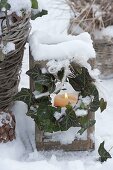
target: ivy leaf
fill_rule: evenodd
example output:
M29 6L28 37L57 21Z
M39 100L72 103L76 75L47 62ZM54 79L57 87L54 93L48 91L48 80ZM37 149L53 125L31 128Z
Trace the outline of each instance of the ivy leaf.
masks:
M74 127L79 126L78 121L77 122L78 118L76 116L75 112L72 107L73 106L68 105L70 106L67 106L67 108L65 112L67 113L63 116L63 118L59 120L59 125L61 130L64 131L68 130L70 127Z
M104 147L105 142L103 141L100 145L98 151L98 152L100 156L99 160L102 162L106 161L108 158L112 158L109 152L108 153Z
M96 120L88 120L87 117L84 117L80 118L79 122L81 126L81 129L77 132L81 134L79 135L82 135L84 131L93 126L96 122Z
M100 101L100 108L102 113L106 108L107 106L107 102L103 100L105 99L101 98Z
M93 101L91 102L91 104L90 104L90 110L91 112L94 112L98 110L98 108L100 107L99 94L98 91L96 87L94 84L93 84L88 88L89 94L88 95L93 96L94 98ZM86 90L87 91L87 90ZM87 92L86 93L87 93Z
M7 10L9 10L11 6L10 5L7 1L8 0L1 0L0 5L0 9L5 8Z
M36 9L38 9L38 4L37 0L31 0L32 6L31 8Z
M37 17L42 17L43 15L47 15L48 13L48 11L43 9L42 10L42 11L37 14L39 16Z
M90 104L90 111L95 112L100 106L99 95L98 91L96 87L93 83L94 81L89 74L88 70L87 69L83 67L81 68L77 66L77 68L73 67L72 72L74 74L74 78L70 78L69 76L69 81L72 86L76 91L80 91L82 96L84 97L89 96L93 96L94 98Z
M38 66L35 66L34 68L27 71L26 74L31 78L36 81L39 76L40 78L41 72L41 71Z
M40 69L40 68L37 67L39 66L35 66L34 68L26 72L26 74L32 78L36 83L37 85L35 86L38 86L38 84L42 86L43 86L44 90L46 85L47 89L45 89L51 93L54 92L55 88L56 88L55 83L55 77L51 74L47 73L43 74Z
M64 67L62 70L58 71L57 75L59 80L61 81L63 79L64 75Z
M42 93L44 89L42 85L41 85L35 81L35 90L41 93Z
M51 105L50 96L46 96L36 99L37 104L40 105L40 103L46 105L44 106L49 105Z
M31 89L22 88L21 91L16 94L14 98L15 102L16 100L21 101L22 101L27 104L30 109L30 107L33 103L34 105L35 100L35 96L33 94L30 90Z
M87 108L87 106L82 102L80 105L79 109L82 110L86 110Z
M75 91L81 91L82 89L80 84L79 86L79 84L76 80L75 78L69 78L69 82Z
M32 11L31 15L31 19L34 20L38 17L42 17L43 15L47 15L48 13L48 11L46 10L41 10L43 11L36 13L38 14L34 14Z
M41 93L47 92L48 91L48 87L45 85L43 85L39 84L36 80L35 82L35 90Z
M75 67L72 71L73 75L74 73L74 78L70 77L69 76L69 81L72 86L74 89L74 90L79 91L84 91L87 86L93 81L94 81L89 74L87 69L85 67L79 68L78 66L76 70Z
M51 92L50 93L54 92L56 86L55 85L55 79L53 75L51 74L42 74L38 77L37 78L36 82L41 85L44 86L45 86L49 89L47 91Z
M35 112L31 111L28 113L32 117L39 128L40 130L44 130L45 132L49 132L58 131L59 129L58 123L57 122L54 116L54 114L56 111L60 111L59 109L54 107L50 105L46 105L48 104L44 102L45 103L40 103L37 108Z

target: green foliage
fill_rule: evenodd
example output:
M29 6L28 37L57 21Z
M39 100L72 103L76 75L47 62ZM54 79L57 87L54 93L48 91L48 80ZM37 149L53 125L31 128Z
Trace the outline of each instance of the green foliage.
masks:
M32 6L30 6L34 9L38 9L38 1L36 0L31 0L31 2Z
M79 109L82 110L87 110L88 106L87 106L82 102L80 105Z
M29 110L28 115L32 117L33 118L35 122L38 126L40 130L44 130L46 132L54 132L62 130L60 131L65 131L69 129L71 127L81 127L81 129L77 132L81 134L88 128L94 125L96 121L94 120L87 120L86 116L81 118L76 116L75 112L72 107L72 106L69 105L67 106L65 114L58 120L56 120L54 116L55 112L61 112L61 108L59 107L52 107L50 101L48 104L49 98L47 97L43 97L43 101L41 98L41 101L36 101L39 103L38 106L39 107L35 107L35 111Z
M61 81L63 79L64 75L64 68L62 69L59 71L58 71L57 75L59 80Z
M56 123L56 119L54 118L54 114L56 110L56 108L49 105L46 105L46 103L40 103L38 106L37 111L36 109L35 115L30 116L34 119L38 126L40 130L44 130L46 132L51 132L59 130L55 128L57 128L55 121Z
M109 152L107 151L106 150L104 147L105 142L103 141L100 145L98 151L98 152L100 156L99 160L102 162L107 161L108 158L112 158Z
M35 99L35 98L33 94L30 90L31 89L22 88L20 92L19 91L17 95L15 95L14 100L17 101L15 100L22 101L27 104L30 109L30 107L33 103L34 105Z
M97 111L100 106L99 98L99 94L97 89L95 85L93 84L92 83L89 87L88 89L87 87L86 94L88 95L89 97L89 95L93 98L91 103L90 104L90 108L89 108L91 112L93 112Z
M31 19L34 20L38 17L42 17L43 15L47 15L48 14L47 10L42 10L42 11L35 14L32 12L31 15Z
M75 112L72 107L72 106L69 105L69 107L68 105L65 112L67 113L59 120L59 125L61 130L64 131L68 130L70 127L75 127L80 126L78 122L78 118L76 116Z
M77 132L81 135L82 135L84 131L93 126L96 122L95 120L91 120L86 116L80 117L76 116L76 111L77 109L86 110L91 112L95 112L100 106L101 111L103 111L106 107L106 103L103 98L102 100L101 98L99 102L99 94L97 89L94 83L94 81L89 74L87 69L83 67L77 67L73 69L72 70L74 75L73 77L69 76L68 78L69 82L76 91L79 91L79 95L83 97L89 96L91 98L91 102L86 106L82 101L79 107L73 107L70 105L66 106L66 108L65 113L58 119L60 120L56 120L54 116L55 112L57 112L61 113L61 108L52 106L50 94L54 92L55 90L55 84L63 79L64 75L64 68L60 71L58 72L56 76L53 75L47 72L48 73L42 73L42 72L38 65L36 65L33 69L29 70L26 74L34 81L35 86L35 90L39 92L40 95L40 93L49 92L48 96L35 99L33 94L32 93L29 89L22 89L15 97L15 99L20 100L28 104L29 108L27 115L31 116L34 120L35 122L38 126L40 130L44 130L46 132L65 131L69 129L71 127L81 127L81 129Z
M78 134L79 132L81 136L82 135L84 131L93 126L96 122L96 120L88 120L87 117L80 117L79 121L81 128L78 132Z
M8 0L1 0L0 3L0 12L2 8L6 8L4 9L9 10L11 6L10 5L7 1Z
M92 98L92 102L90 103L89 108L90 111L93 112L97 111L99 107L101 107L101 111L103 111L106 107L106 102L102 101L104 100L102 98L99 102L99 94L97 89L95 85L94 84L94 78L93 80L89 74L87 69L83 67L81 68L82 67L78 67L73 69L72 70L72 71L74 74L75 75L74 78L70 78L69 76L69 81L72 86L76 91L80 91L80 93L83 97L90 96Z
M45 90L50 92L50 93L54 92L56 86L55 85L55 81L56 81L54 76L53 75L48 73L44 74L41 72L40 67L39 69L36 65L34 68L26 72L26 74L32 78L34 80L36 88L38 88L38 85L40 85L40 89L37 90L41 92L42 92L43 89L47 89Z
M57 112L61 112L61 108L58 107L58 108L51 106L51 102L49 101L49 97L43 97L37 100L38 107L34 106L34 109L35 107L34 111L30 110L28 111L27 115L31 116L34 120L35 122L38 126L40 130L44 130L45 132L49 132L58 131L59 129L58 123L57 122L54 116L54 114L57 110Z
M41 75L41 71L38 66L35 66L34 68L27 71L26 73L29 77L30 75L30 79L31 77L35 82L40 75Z
M72 78L69 77L69 81L72 86L73 87L75 91L81 91L81 93L84 93L84 91L87 87L89 85L94 81L89 74L87 69L83 67L76 67L76 70L75 67L72 71L75 76Z
M103 100L105 99L101 98L100 101L100 108L102 113L106 108L107 106L107 102Z

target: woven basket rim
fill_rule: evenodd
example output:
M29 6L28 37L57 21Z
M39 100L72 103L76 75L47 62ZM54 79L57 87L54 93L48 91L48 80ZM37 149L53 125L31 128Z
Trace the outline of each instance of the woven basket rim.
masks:
M101 39L93 39L94 44L108 44L113 45L113 37L112 39L108 39L105 38Z

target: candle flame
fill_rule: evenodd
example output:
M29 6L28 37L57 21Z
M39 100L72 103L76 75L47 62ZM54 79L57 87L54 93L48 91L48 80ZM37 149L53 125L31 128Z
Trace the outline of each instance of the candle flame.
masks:
M65 94L65 98L68 99L68 96L66 92Z

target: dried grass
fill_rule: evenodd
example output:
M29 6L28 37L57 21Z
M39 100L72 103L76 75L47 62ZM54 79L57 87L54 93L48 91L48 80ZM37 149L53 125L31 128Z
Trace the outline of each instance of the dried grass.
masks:
M71 19L70 24L68 31L69 33L73 34L73 29L76 33L76 27L79 26L84 30L82 31L86 31L92 34L93 34L96 29L102 30L101 29L110 25L113 25L113 0L108 0L110 1L104 0L99 1L97 0L67 0L67 2L71 8L74 14L74 17Z

